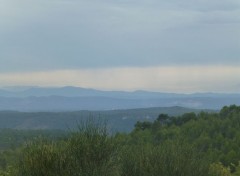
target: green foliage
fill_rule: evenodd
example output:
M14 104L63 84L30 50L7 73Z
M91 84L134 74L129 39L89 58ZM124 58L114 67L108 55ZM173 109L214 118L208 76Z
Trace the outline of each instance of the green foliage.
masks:
M17 171L16 168L15 168L12 166L8 166L6 169L2 170L0 170L0 176L16 176L17 175Z
M72 134L70 138L67 143L67 156L70 156L69 162L68 162L70 170L70 175L75 176L105 176L116 175L117 165L117 153L118 147L115 142L113 136L109 136L106 124L100 122L96 123L91 119L84 123L79 127L79 131Z
M138 121L135 125L135 130L138 130L136 131L141 130L151 129L152 125L152 123L150 122L145 121L147 122L140 122Z
M163 122L169 119L170 117L169 118L168 114L160 114L156 120L156 121Z
M178 117L174 117L164 118L167 117L160 114L161 119L169 121L166 123L161 123L159 118L152 123L150 129L149 127L147 131L148 135L148 142L160 145L161 144L168 140L172 141L181 140L187 141L187 143L192 145L197 151L202 153L208 161L214 163L221 162L225 167L230 168L230 172L235 172L236 168L240 159L240 154L239 150L240 142L240 107L233 105L222 109L219 114L215 113L208 113L202 112L198 114L192 113L187 113ZM146 134L146 130L136 130L140 128L136 128L134 132L132 132L132 141L136 141L136 139L141 139L145 138Z
M116 175L117 169L117 159L116 155L117 147L113 138L108 135L106 126L102 126L102 124L97 124L92 121L88 121L79 127L79 131L72 133L68 140L60 141L56 142L52 142L42 139L35 141L30 143L23 149L21 158L18 167L18 175L21 176L89 176L105 176Z
M240 106L232 105L231 106L227 107L229 106L224 106L221 110L219 114L220 114L220 117L224 117L222 118L232 116L234 114L239 114L240 112Z
M234 171L233 176L240 176L240 161L236 167L235 165L235 173Z
M22 155L20 158L18 174L20 176L52 176L57 175L61 176L64 172L66 161L66 157L62 151L63 151L62 146L64 145L57 145L57 143L47 141L43 139L39 139L28 144L27 145L23 150Z
M67 130L76 128L76 122L83 121L89 118L90 113L92 117L97 118L100 116L108 120L109 123L114 130L122 132L132 132L133 128L137 121L145 121L147 116L152 121L160 114L168 114L172 116L175 116L183 114L187 112L197 112L201 111L197 109L192 109L180 107L157 107L155 108L147 108L133 109L117 110L95 111L88 111L82 110L84 111L68 112L28 112L6 111L0 111L0 128L23 129L56 129ZM11 137L18 136L18 137L22 136L21 131L23 130L20 130L16 133ZM1 143L2 139L0 135L0 149L1 147ZM13 137L13 141L17 141ZM27 133L30 135L33 133ZM1 129L0 132L1 135ZM23 135L26 136L26 134Z
M20 146L25 142L30 140L34 140L36 138L40 136L47 138L51 140L57 140L66 136L67 136L67 133L65 131L59 130L26 130L8 129L0 129L0 151L3 150L9 149L14 149Z
M0 152L0 176L71 176L240 176L240 154L239 150L240 142L240 107L233 105L228 107L224 107L219 113L210 113L202 112L198 114L193 113L189 113L176 117L172 117L165 114L160 114L158 118L152 122L137 122L133 131L129 134L119 133L109 135L106 123L91 119L80 124L78 131L74 131L69 135L62 138L53 138L49 137L38 138L27 143L21 148L16 149L12 148Z
M209 176L231 176L230 168L227 168L222 165L222 163L214 163L210 165L209 172Z
M175 141L167 141L160 145L153 145L149 144L147 145L131 145L124 148L122 155L122 175L127 176L188 176L205 176L208 171L208 164L192 147L187 144L183 142Z

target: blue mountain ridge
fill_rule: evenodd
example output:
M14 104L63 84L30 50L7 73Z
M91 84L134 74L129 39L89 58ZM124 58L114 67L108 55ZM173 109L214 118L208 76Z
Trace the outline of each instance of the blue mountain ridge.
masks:
M186 94L168 93L144 91L135 91L131 92L123 91L103 91L99 90L67 86L69 87L31 87L15 89L11 88L0 89L0 110L11 110L31 112L34 111L66 111L89 110L101 110L124 109L138 108L161 107L181 106L183 107L203 109L219 109L226 105L235 104L240 105L240 94L220 93L202 93Z

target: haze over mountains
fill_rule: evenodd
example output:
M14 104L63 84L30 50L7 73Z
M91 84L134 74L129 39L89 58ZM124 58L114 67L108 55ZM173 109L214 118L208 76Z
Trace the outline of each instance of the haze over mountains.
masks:
M179 106L191 108L206 109L219 109L223 106L233 104L240 104L240 94L230 94L208 93L182 94L156 92L140 91L129 92L119 91L104 91L75 87L59 87L55 88L41 87L8 87L0 89L0 110L6 110L30 112L39 111L67 111L90 110L101 110L124 109L140 108L159 107L164 107Z

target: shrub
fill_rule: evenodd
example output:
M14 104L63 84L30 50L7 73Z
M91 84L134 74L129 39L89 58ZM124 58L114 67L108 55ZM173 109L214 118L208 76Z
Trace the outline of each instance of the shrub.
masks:
M68 140L64 140L56 142L50 142L43 139L39 139L33 142L28 143L23 150L21 158L18 165L18 175L21 176L90 176L118 176L117 159L117 148L116 143L113 136L109 136L106 125L104 123L96 122L92 120L88 120L80 125L78 131L72 133Z
M128 146L123 150L122 159L122 176L182 176L206 176L208 172L208 163L190 146L182 142L166 142L158 146L155 146L151 144L145 145L136 145Z

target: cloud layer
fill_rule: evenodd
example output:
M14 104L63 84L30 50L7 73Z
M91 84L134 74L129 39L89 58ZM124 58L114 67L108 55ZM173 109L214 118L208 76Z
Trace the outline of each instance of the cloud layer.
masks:
M239 78L240 72L240 67L218 66L220 67L212 66L204 67L200 66L190 67L183 66L185 67L149 67L145 68L137 67L115 68L107 69L91 69L69 70L63 70L43 72L30 72L22 73L0 74L0 81L3 86L21 85L52 86L61 86L72 85L81 87L101 89L104 90L140 90L138 89L146 90L168 92L182 92L186 93L193 92L240 92L240 82Z
M1 50L0 55L0 70L1 72L67 69L90 68L150 66L159 65L177 66L192 65L240 65L240 2L233 0L185 0L181 1L173 0L168 1L164 0L90 0L38 0L34 1L30 0L1 0L0 13L0 46Z
M240 60L240 1L233 0L139 0L36 0L0 0L0 86L19 85L60 86L70 85L77 86L111 90L133 90L142 89L169 92L202 92L206 91L227 92L239 92Z

